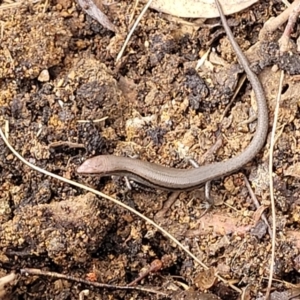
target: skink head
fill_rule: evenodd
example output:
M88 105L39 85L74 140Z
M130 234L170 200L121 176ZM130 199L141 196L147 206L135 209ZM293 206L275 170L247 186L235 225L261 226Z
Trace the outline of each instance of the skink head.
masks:
M106 169L105 158L100 156L99 157L95 157L88 159L81 165L77 168L77 173L84 174L102 174L106 172Z

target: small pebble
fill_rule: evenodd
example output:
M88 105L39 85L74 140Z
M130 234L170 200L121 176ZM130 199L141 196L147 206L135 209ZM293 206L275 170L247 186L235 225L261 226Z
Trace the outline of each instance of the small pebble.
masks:
M48 82L50 80L50 76L48 70L46 69L42 71L41 72L38 77L38 80L41 82Z

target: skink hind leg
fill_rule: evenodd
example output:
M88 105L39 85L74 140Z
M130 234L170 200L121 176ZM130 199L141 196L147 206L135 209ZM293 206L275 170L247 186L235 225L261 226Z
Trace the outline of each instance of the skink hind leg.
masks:
M211 181L207 181L204 188L205 190L205 199L208 205L205 212L202 216L208 211L210 207L214 206L214 201L211 197L210 195L211 187ZM199 168L199 164L193 159L192 160L190 157L189 162L194 168Z

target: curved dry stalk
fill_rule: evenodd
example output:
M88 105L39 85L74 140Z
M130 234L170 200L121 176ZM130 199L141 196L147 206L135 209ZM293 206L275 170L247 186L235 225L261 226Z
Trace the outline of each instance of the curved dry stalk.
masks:
M275 258L276 235L276 212L274 195L273 176L272 177L273 171L273 156L275 140L275 136L277 124L280 100L281 98L283 81L284 77L284 71L281 71L281 74L279 84L278 92L276 100L276 105L274 113L274 119L272 128L270 145L269 158L269 175L270 197L271 201L272 221L272 247L271 251L270 272L269 279L266 294L266 299L269 299L273 277Z

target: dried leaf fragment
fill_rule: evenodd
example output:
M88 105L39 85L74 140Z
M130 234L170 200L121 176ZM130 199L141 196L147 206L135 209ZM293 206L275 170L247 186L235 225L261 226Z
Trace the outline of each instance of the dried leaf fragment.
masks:
M180 17L193 18L214 18L220 16L213 0L153 0L150 7L158 11ZM224 14L229 15L240 11L250 6L259 0L220 0ZM146 2L146 0L143 1Z
M98 7L93 0L78 0L78 3L85 12L97 21L104 27L114 32L117 32L117 30L115 26L108 18Z
M212 267L207 270L204 270L198 273L195 278L194 281L196 286L201 290L206 290L212 287L214 284L216 280L215 273L216 275L216 269L213 267Z

